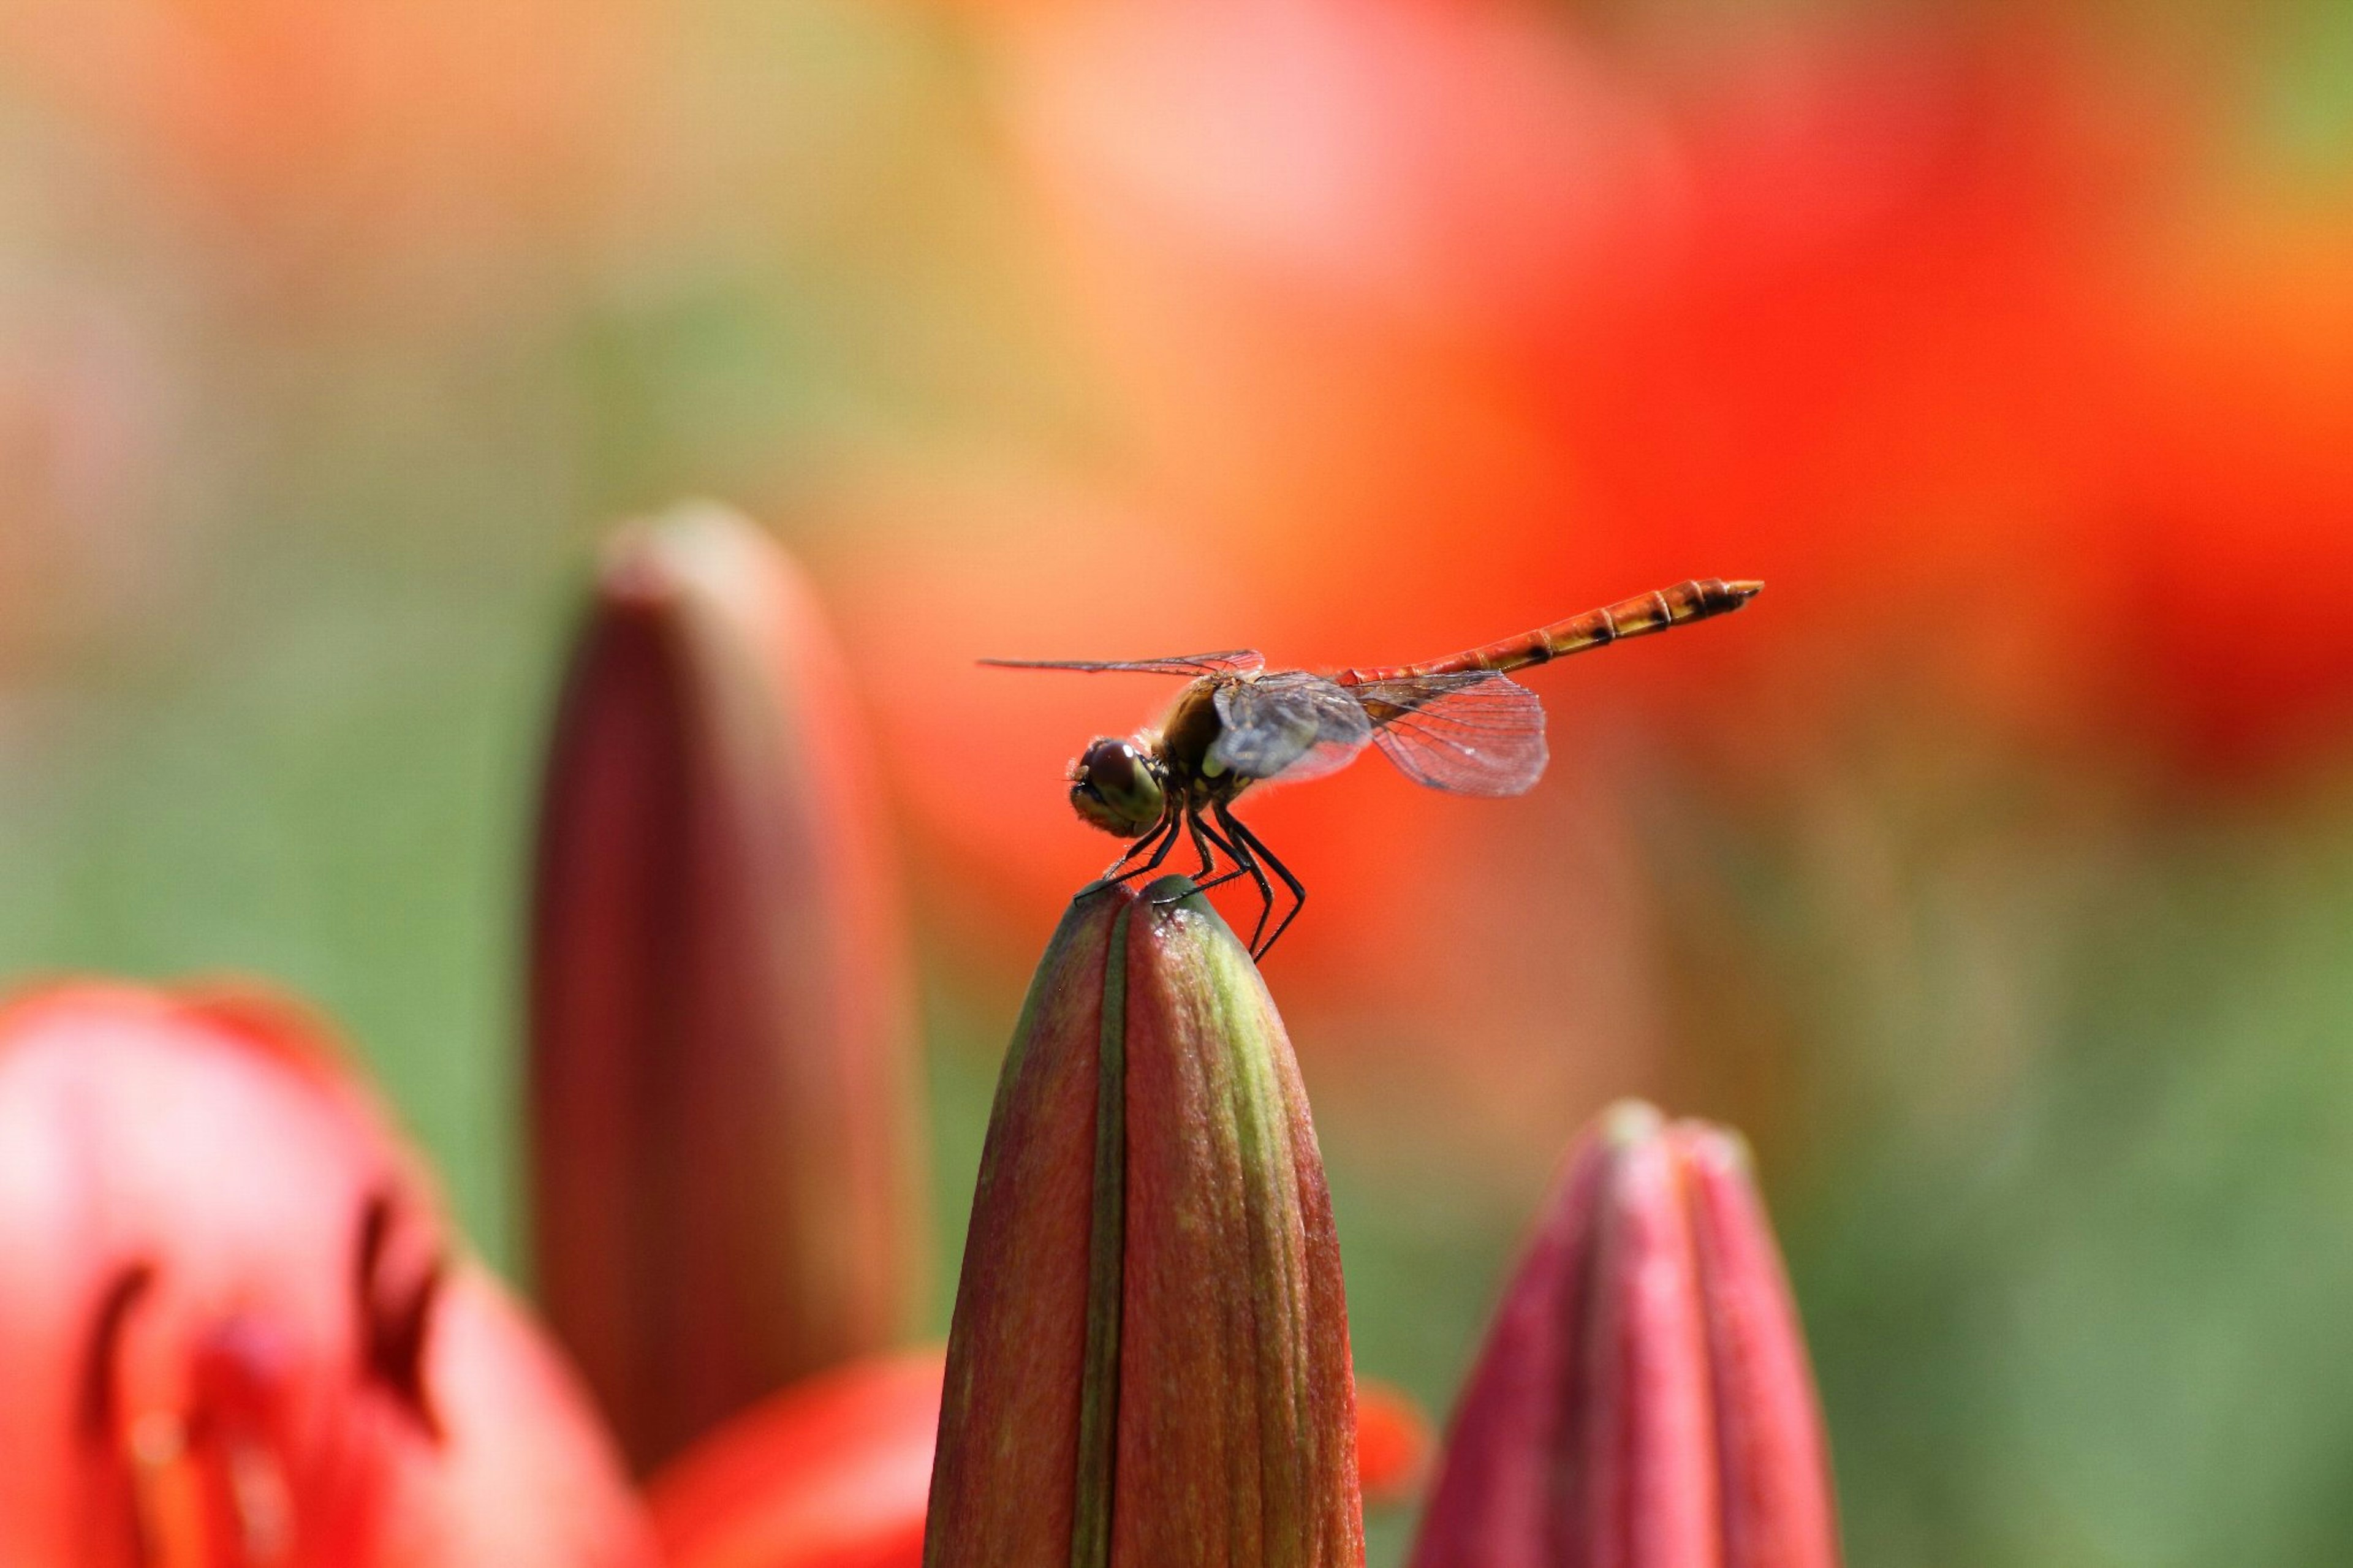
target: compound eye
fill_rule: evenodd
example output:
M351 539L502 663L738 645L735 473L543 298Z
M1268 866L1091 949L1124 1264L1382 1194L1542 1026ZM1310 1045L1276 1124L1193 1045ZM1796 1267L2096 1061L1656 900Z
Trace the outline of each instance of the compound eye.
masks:
M1091 742L1072 771L1071 802L1083 817L1108 831L1130 836L1144 832L1160 820L1165 801L1162 788L1145 754L1131 742L1104 736Z

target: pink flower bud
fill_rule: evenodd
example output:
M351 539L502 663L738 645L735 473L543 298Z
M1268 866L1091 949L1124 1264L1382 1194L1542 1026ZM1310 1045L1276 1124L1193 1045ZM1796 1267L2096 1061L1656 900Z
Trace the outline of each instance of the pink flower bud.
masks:
M1289 1045L1271 1000L1241 945L1182 878L1145 889L1097 888L1076 900L1042 962L1003 1067L979 1176L951 1338L925 1551L927 1568L1350 1568L1363 1558L1353 1390L1339 1258L1315 1136Z
M1736 1133L1698 1121L1664 1124L1649 1106L1618 1106L1581 1138L1511 1282L1457 1410L1412 1568L1837 1568L1840 1559L1826 1444L1799 1326L1767 1219L1752 1187L1745 1149Z
M540 1296L640 1468L650 1467L725 1416L802 1375L895 1342L919 1295L924 1232L918 1193L910 989L903 936L885 871L877 797L841 664L806 583L778 547L733 513L700 507L624 531L611 546L572 666L547 766L532 937L533 1225Z

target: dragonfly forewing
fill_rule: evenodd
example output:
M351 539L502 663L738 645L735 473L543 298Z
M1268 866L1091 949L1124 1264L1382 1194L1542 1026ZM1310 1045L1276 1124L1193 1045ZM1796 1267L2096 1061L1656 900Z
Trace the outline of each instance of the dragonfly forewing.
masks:
M1134 660L1029 660L986 658L977 661L987 667L1065 670L1089 673L1108 672L1131 672L1198 678L1213 675L1254 672L1263 667L1263 656L1255 649L1237 649Z

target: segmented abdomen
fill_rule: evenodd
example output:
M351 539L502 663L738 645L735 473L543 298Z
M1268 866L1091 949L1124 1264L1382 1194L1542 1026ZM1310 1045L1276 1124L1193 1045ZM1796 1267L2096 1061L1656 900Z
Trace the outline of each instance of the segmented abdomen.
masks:
M1576 616L1537 629L1440 658L1402 666L1347 669L1333 678L1344 685L1483 670L1503 673L1739 609L1762 588L1761 582L1708 579L1688 581Z

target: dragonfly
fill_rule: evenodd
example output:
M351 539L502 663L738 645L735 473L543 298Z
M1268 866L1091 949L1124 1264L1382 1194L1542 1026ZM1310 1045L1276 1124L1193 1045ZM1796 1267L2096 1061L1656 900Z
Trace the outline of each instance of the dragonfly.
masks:
M1180 841L1189 841L1199 859L1195 886L1202 891L1248 875L1261 904L1249 950L1261 962L1303 910L1306 888L1232 809L1237 797L1256 785L1302 782L1332 774L1374 747L1416 784L1462 795L1508 798L1532 789L1547 764L1544 711L1536 694L1510 678L1514 671L1739 610L1763 589L1757 580L1697 579L1634 596L1510 637L1419 663L1317 673L1301 669L1268 670L1259 650L1239 649L1130 660L981 660L997 668L1159 675L1187 679L1161 721L1125 737L1096 736L1065 771L1071 805L1085 823L1131 841L1097 884L1122 882L1157 870ZM1289 909L1267 934L1278 901L1269 873L1290 893Z

